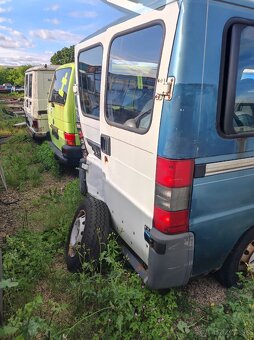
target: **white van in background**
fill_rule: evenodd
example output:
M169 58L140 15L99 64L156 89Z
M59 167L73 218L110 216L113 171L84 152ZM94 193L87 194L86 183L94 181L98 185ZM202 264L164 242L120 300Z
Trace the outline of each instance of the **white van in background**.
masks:
M24 108L26 119L26 123L29 131L34 138L45 138L49 130L48 126L47 109L47 101L54 72L57 66L51 65L50 66L46 65L40 66L36 66L28 69L25 74L25 83L24 104Z

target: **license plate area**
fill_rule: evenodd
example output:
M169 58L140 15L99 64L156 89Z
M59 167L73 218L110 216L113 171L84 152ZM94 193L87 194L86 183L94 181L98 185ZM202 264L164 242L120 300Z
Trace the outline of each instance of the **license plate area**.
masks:
M57 128L51 124L50 126L52 130L52 135L57 139L59 139L58 130L58 128Z

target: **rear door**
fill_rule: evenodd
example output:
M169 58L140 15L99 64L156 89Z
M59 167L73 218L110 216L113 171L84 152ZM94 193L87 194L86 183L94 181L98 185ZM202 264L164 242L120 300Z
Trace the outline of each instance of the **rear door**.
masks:
M72 121L68 121L68 116L65 115L65 107L67 99L69 87L71 86L72 68L71 66L67 67L56 69L53 79L50 93L49 97L48 110L49 115L48 118L49 126L53 143L54 143L60 150L65 143L64 132L70 132L65 127L66 124L72 124Z
M101 91L101 75L102 71L103 43L103 34L91 39L76 46L76 63L77 67L76 72L76 79L78 83L77 103L81 127L85 142L86 147L88 154L86 161L89 168L86 176L86 180L89 193L98 198L103 199L101 158L100 141L100 113Z
M173 2L163 9L150 12L109 29L106 44L109 50L105 54L105 78L102 82L106 84L106 91L101 111L105 113L101 115L101 154L104 183L104 198L110 210L115 225L121 236L143 261L147 263L148 257L148 246L144 239L144 229L147 227L151 228L153 219L155 178L158 138L162 106L164 101L160 98L155 98L161 84L167 81L167 76L169 63L179 10L177 2Z
M32 105L33 87L33 72L32 72L25 74L25 101L24 99L25 110L27 113L31 115L32 113Z

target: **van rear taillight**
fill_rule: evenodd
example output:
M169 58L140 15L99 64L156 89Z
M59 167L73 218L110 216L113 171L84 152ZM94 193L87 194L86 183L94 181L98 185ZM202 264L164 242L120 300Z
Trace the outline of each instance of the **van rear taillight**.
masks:
M37 120L33 120L32 123L32 127L36 130L38 130L38 121Z
M156 179L154 213L154 227L164 233L170 234L181 233L188 231L189 223L189 201L193 177L194 164L194 160L171 160L159 157L157 159Z
M81 130L78 132L80 140L83 140L84 138L83 132Z
M68 133L65 132L64 135L65 140L67 145L72 146L76 146L75 135L76 134Z

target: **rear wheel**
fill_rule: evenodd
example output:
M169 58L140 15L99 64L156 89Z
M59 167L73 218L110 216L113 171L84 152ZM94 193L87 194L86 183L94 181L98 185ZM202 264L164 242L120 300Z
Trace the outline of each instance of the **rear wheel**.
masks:
M229 255L227 259L220 270L215 274L218 281L226 287L230 287L236 285L238 281L238 272L242 273L246 275L250 273L254 274L254 230L253 228L247 232L238 243L234 249Z
M88 195L85 198L83 202L79 207L76 212L70 228L66 246L65 256L68 270L72 272L76 272L82 270L82 265L83 261L88 261L92 260L98 262L101 252L104 248L110 234L109 215L108 209L105 203L94 198Z

